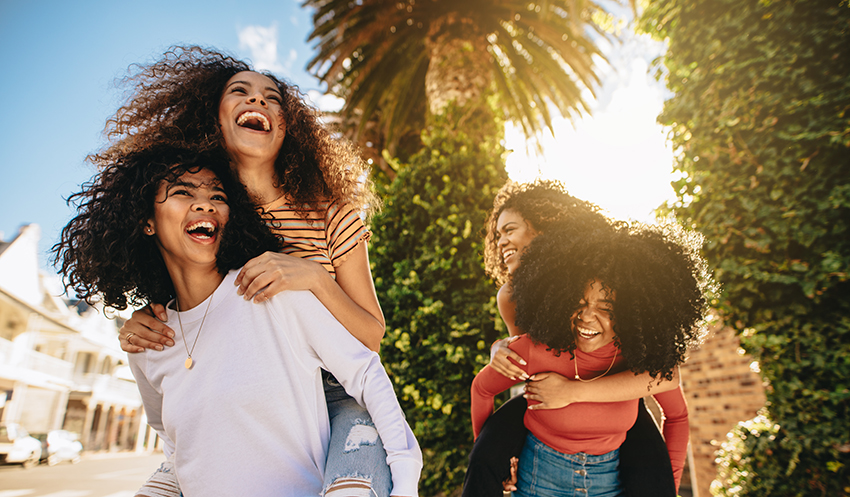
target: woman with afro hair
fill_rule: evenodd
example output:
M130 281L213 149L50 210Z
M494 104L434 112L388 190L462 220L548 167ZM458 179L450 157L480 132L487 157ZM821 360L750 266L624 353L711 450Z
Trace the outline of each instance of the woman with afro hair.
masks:
M133 66L123 84L132 87L125 104L107 122L107 135L112 145L89 158L101 168L116 163L122 156L164 144L197 151L224 150L234 171L247 189L257 209L264 213L267 226L282 242L280 251L268 251L247 262L236 279L234 291L259 304L284 290L310 290L357 340L377 352L386 327L369 268L367 244L370 234L359 217L377 207L377 200L366 178L366 166L351 144L334 136L321 122L319 112L305 103L297 88L268 73L255 72L248 64L213 50L191 46L172 48L154 63ZM330 451L326 471L326 491L347 484L353 475L366 476L367 487L383 497L391 494L389 468L382 462L386 456L367 412L349 396L331 375L325 375L326 394L332 427L331 445L341 449ZM159 301L143 310L135 312L119 334L122 348L131 353L173 346L174 330L163 323L166 312ZM351 433L368 432L359 445L342 450Z
M54 250L69 287L90 303L98 300L115 309L156 301L168 302L166 322L179 330L176 347L130 355L130 365L141 394L149 423L164 440L169 462L136 495L184 494L189 495L319 495L322 490L331 429L323 390L322 369L332 371L348 393L371 412L375 430L382 436L396 495L416 495L422 455L399 405L392 384L375 353L354 338L310 291L284 291L259 304L244 300L232 288L242 265L264 251L277 249L281 241L269 232L238 181L231 179L229 157L222 153L203 153L156 146L121 157L71 198L79 205L78 214L64 229ZM349 478L347 495L364 482Z
M508 182L495 197L493 209L487 221L485 264L487 271L501 286L497 296L497 304L510 336L495 342L492 347L490 367L508 378L526 381L526 393L508 401L487 420L471 451L463 491L463 497L492 496L503 490L514 490L515 460L521 452L527 432L523 424L528 399L539 401L533 409L557 409L574 402L607 402L640 399L651 391L661 393L678 387L678 370L674 371L673 381L655 380L646 373L638 375L627 372L607 376L597 382L585 383L551 372L529 379L518 365L525 360L508 346L524 332L515 325L515 303L512 297L511 276L521 264L524 250L539 233L561 233L563 238L576 237L598 230L612 229L615 223L603 216L597 206L569 195L559 182L540 180L532 183ZM674 485L669 463L660 458L646 458L647 453L667 454L664 442L650 414L639 400L636 422L630 430L621 450L620 477L633 497L675 496Z
M683 362L687 349L701 341L710 280L698 251L699 237L669 227L621 226L581 234L552 232L536 237L526 250L511 282L516 312L515 325L527 333L508 345L525 361L517 366L530 378L552 371L585 385L617 373L640 374L671 380L677 366ZM523 420L529 432L518 462L517 496L570 495L577 491L590 496L630 495L619 478L619 449L637 415L637 400L610 402L575 402L556 410L534 408L538 401L531 398ZM665 414L664 435L675 484L678 489L686 455L688 439L687 409L681 388L653 394ZM477 437L493 408L493 397L516 383L488 365L475 378L472 389L473 430Z

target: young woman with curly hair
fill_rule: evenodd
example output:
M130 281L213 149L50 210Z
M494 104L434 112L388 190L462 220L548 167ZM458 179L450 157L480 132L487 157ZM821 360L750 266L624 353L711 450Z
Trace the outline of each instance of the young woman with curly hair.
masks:
M519 366L528 377L554 372L586 385L623 371L671 380L677 366L684 360L686 351L702 338L708 283L704 262L699 256L697 238L675 229L646 226L620 227L581 234L558 232L539 236L529 245L511 281L516 311L516 325L527 333L511 343L510 348L526 360ZM516 496L573 495L576 491L592 497L629 495L619 478L619 450L638 413L636 399L616 402L574 402L559 410L535 409L536 400L531 399L523 420L529 431L519 460ZM664 436L677 488L681 479L688 443L687 408L681 388L653 395L665 413ZM473 430L477 436L493 409L493 397L515 383L488 365L475 378L472 389Z
M530 379L519 366L525 363L524 358L508 346L525 332L515 324L515 305L510 278L520 265L525 248L541 233L561 233L566 237L579 237L596 230L611 229L614 224L601 214L597 206L569 195L560 183L553 181L537 181L532 183L507 183L495 197L493 209L487 221L485 264L487 271L501 286L497 296L498 309L509 330L509 338L496 341L491 349L490 367L511 380L526 382L525 395L512 398L488 419L471 452L463 490L464 497L496 495L501 489L513 490L512 472L515 468L515 458L520 455L527 433L522 421L527 407L527 399L538 401L532 409L559 409L575 402L608 402L639 399L651 392L663 392L675 389L678 384L678 370L671 381L655 381L647 374L620 373L593 383L578 382L556 373L539 374ZM658 458L645 457L649 454L666 454L666 448L651 416L639 400L637 419L622 447L620 477L634 497L675 495L673 478L669 464Z
M351 144L335 137L321 124L319 112L306 104L297 89L267 73L253 72L248 64L217 52L199 47L174 47L155 63L137 66L124 83L134 85L126 103L107 123L107 134L114 144L89 159L104 168L125 154L164 144L199 150L225 150L240 181L246 186L257 208L266 214L268 228L283 241L281 251L268 251L246 263L235 281L238 293L259 304L282 290L311 290L351 334L372 350L378 351L386 327L369 268L367 245L370 234L360 219L360 213L368 213L378 202L364 178L367 169ZM367 475L379 497L390 494L389 468L381 463L386 457L367 413L350 398L332 376L326 375L326 392L335 446L343 446L348 439L361 440L347 449L329 453L326 485L329 492L351 477ZM163 323L165 316L162 305L152 305L149 310L136 312L120 331L121 348L131 353L173 345L174 330Z
M330 433L322 385L322 368L332 371L350 394L367 407L383 440L398 495L416 495L422 456L377 354L358 342L309 291L284 291L258 305L247 301L232 291L240 266L263 251L276 249L280 242L267 230L239 183L231 178L227 156L155 146L119 159L71 198L79 204L78 215L66 226L54 250L69 286L88 302L101 301L107 306L123 310L129 304L169 301L166 321L180 330L177 348L130 355L130 365L142 395L148 422L165 441L166 455L173 460L183 494L189 495L317 495L321 492ZM137 495L156 495L170 482L159 479Z

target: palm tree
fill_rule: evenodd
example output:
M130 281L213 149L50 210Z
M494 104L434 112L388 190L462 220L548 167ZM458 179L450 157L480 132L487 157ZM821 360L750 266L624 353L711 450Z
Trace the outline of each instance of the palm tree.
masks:
M400 141L411 134L418 135L429 113L438 114L452 101L461 106L478 104L492 94L498 98L497 107L530 138L534 139L545 126L552 130L552 107L570 119L588 110L582 92L592 92L598 81L595 63L603 59L593 39L608 36L596 20L605 10L590 0L305 0L304 5L314 8L314 29L308 40L316 42L317 54L308 64L308 69L328 85L330 91L347 101L340 113L343 127L352 138L361 143L381 141L380 146L393 154Z

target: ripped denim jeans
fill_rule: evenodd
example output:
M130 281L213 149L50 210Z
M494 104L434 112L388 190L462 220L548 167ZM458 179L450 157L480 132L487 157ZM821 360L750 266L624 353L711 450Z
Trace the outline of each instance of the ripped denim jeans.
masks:
M148 479L145 483L136 493L136 497L182 497L182 493L180 490L174 465L173 458L165 461L160 466Z
M387 456L380 438L367 410L359 405L330 374L323 370L322 375L331 428L331 435L324 475L323 492L324 497L389 497L392 484L390 470L386 460Z

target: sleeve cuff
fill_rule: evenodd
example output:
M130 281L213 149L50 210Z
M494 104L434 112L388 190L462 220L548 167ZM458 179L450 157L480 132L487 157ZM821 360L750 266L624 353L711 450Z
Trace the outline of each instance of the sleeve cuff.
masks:
M411 459L403 459L392 462L390 465L393 487L390 495L395 496L418 496L418 485L422 464L418 461Z

